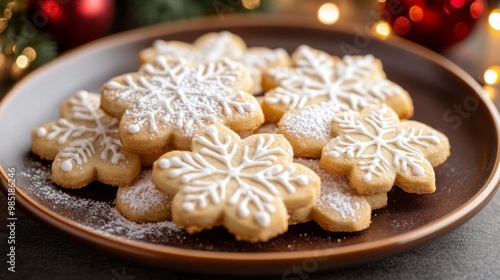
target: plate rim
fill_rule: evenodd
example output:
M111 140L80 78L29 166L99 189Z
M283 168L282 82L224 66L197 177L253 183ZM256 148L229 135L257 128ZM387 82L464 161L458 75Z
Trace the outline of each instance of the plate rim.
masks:
M310 250L273 252L225 252L178 248L172 246L125 239L93 230L47 209L32 199L16 186L16 202L30 214L59 231L86 243L117 252L147 255L146 258L155 259L160 256L181 257L196 260L239 262L253 261L258 263L267 262L299 261L310 258L327 257L342 257L354 255L364 252L370 252L392 245L397 246L386 253L361 262L370 261L408 250L451 231L468 221L488 203L495 194L499 186L500 176L499 168L500 154L500 116L493 102L486 96L477 82L461 68L446 58L426 48L400 38L391 37L384 40L371 36L369 38L400 49L404 49L433 62L459 78L472 88L475 97L482 102L496 130L497 151L491 173L486 181L476 194L457 208L443 216L418 228L377 240L339 247ZM331 26L326 26L314 21L295 16L274 16L236 15L226 16L222 22L217 16L185 20L140 28L115 34L76 48L62 55L31 73L9 90L0 103L0 118L10 102L24 86L51 69L83 52L98 52L114 46L127 44L138 41L157 38L171 34L182 32L239 27L266 26L309 29L329 31L352 35L356 25L341 23ZM4 167L0 165L0 172L2 179L2 191L6 194L8 177Z

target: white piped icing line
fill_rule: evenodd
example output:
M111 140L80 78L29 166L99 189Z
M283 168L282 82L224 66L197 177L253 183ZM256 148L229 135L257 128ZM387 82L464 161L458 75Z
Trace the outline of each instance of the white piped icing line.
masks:
M227 58L242 62L249 70L254 82L253 93L259 93L262 91L261 86L261 79L262 71L272 66L288 64L289 58L288 54L284 49L252 48L247 50L245 46L241 46L234 42L241 39L238 36L226 31L218 33L206 34L205 40L197 41L194 45L180 44L177 42L171 42L159 40L155 41L152 48L156 56L169 56L182 57L193 63L205 63L211 61Z
M241 147L239 143L231 142L231 137L220 132L216 126L209 126L203 135L193 140L203 147L196 153L186 152L180 157L163 158L159 160L159 167L168 171L168 178L179 178L183 184L181 191L185 196L182 205L183 211L190 212L206 208L210 204L220 204L237 205L237 213L242 219L253 215L253 219L261 228L269 225L276 210L273 201L279 196L282 191L290 193L296 192L296 188L306 186L309 182L309 176L302 174L295 175L296 167L292 164L285 166L280 163L280 159L287 154L281 147L272 147L276 136L269 134L263 134L253 143ZM229 188L229 184L235 184L236 188ZM255 148L255 152L250 153L250 147ZM240 162L235 162L235 158L241 157ZM211 164L214 160L218 164Z
M81 166L89 162L90 158L95 154L97 145L103 148L101 154L99 155L102 160L109 160L112 164L116 164L121 160L125 160L125 155L120 152L121 143L117 136L118 132L118 120L112 117L110 121L103 121L104 117L109 118L103 111L99 109L100 103L100 96L95 94L90 94L85 91L79 91L70 99L71 111L71 120L61 118L54 124L47 128L42 127L37 130L37 137L44 138L49 141L56 139L58 144L63 144L67 143L69 144L60 151L59 155L63 160L61 164L61 169L65 172L69 172L73 170L75 164Z
M230 118L245 114L253 114L257 107L243 97L249 93L236 90L231 86L237 83L242 70L239 64L228 59L202 64L195 66L182 59L158 57L154 64L144 64L138 76L129 75L122 81L110 81L105 86L116 94L116 99L129 99L132 104L123 115L130 120L127 124L126 129L131 134L137 133L146 127L151 134L157 133L161 127L170 126L180 130L182 134L189 137L197 130L202 127L217 122L223 123L226 118Z
M366 182L370 182L374 176L380 176L393 167L402 172L410 172L415 176L423 176L425 170L422 164L424 150L440 143L440 139L435 130L429 131L420 128L410 127L404 128L395 114L391 115L388 114L390 109L384 104L380 108L372 110L367 116L360 120L353 115L348 113L344 113L334 117L333 122L338 124L341 130L340 134L337 138L338 144L331 149L327 155L336 158L344 156L348 159L355 158L360 170L364 172L362 180Z
M360 56L346 56L341 60L336 61L328 54L302 44L295 52L293 58L295 67L276 67L268 70L269 75L279 82L279 86L265 94L264 102L270 104L281 104L285 106L285 111L293 109L301 109L307 106L327 101L332 104L332 110L338 111L351 110L358 111L369 106L379 105L388 98L405 92L401 87L386 79L377 61L372 55Z

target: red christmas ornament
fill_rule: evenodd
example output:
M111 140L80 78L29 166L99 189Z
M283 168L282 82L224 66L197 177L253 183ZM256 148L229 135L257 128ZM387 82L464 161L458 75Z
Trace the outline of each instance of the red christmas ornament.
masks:
M30 0L29 5L29 18L35 27L41 30L46 31L52 35L54 39L58 42L60 50L63 50L77 46L98 38L106 34L109 30L112 24L114 15L114 0Z
M476 24L477 20L483 13L485 5L483 0L388 0L382 1L378 0L380 16L391 25L395 33L403 37L422 45L437 51L442 50L458 42L468 36Z

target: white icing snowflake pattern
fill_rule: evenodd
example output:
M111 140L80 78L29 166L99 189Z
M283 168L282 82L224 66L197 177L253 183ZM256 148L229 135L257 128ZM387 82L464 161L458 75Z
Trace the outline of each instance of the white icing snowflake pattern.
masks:
M96 145L103 148L99 156L103 160L108 160L111 164L116 164L127 157L120 151L122 148L121 143L118 137L118 119L106 116L104 112L99 109L100 103L100 96L95 94L91 94L85 91L80 91L70 99L71 111L70 119L60 118L58 122L48 127L40 127L37 131L36 136L48 140L57 139L57 143L61 145L68 143L59 153L59 157L65 160L61 164L61 169L65 172L69 172L74 169L74 165L81 166L87 163L92 156L96 153Z
M380 108L369 110L367 114L360 118L352 114L344 113L334 117L333 123L337 125L339 136L334 139L335 143L327 145L324 150L323 156L338 158L342 157L355 160L357 168L363 173L362 178L363 182L370 182L375 177L379 177L393 169L398 172L409 173L415 176L423 176L425 171L424 164L426 151L440 144L441 140L436 131L423 126L411 125L409 121L400 122L395 113L384 104Z
M261 79L262 71L273 66L285 66L289 65L290 61L288 54L283 48L272 49L261 47L256 47L247 49L243 40L238 36L226 31L216 33L209 33L199 38L191 45L184 42L156 40L152 47L142 51L140 56L143 63L152 63L157 56L169 56L182 57L194 63L205 63L211 61L227 58L242 62L248 69L254 81L253 93L256 94L262 92L261 83Z
M132 134L141 132L151 134L159 133L161 127L169 127L180 130L182 135L188 138L192 137L193 133L201 127L214 123L223 123L227 120L242 120L246 118L251 118L257 123L250 126L257 126L262 122L256 116L261 115L260 107L256 99L246 92L239 90L235 86L244 75L240 64L230 60L211 62L195 66L182 59L158 57L154 64L145 64L138 75L127 75L123 78L115 78L104 85L103 98L126 101L130 103L122 118L122 123L126 125L125 129Z
M166 157L159 160L159 167L164 170L168 170L168 177L172 179L179 178L182 185L180 191L183 195L182 210L189 213L198 210L202 210L211 204L225 204L231 206L237 205L237 215L242 218L253 216L253 220L261 227L267 227L270 223L275 209L274 202L284 193L294 194L301 188L307 188L310 174L297 173L296 165L292 163L283 163L283 158L291 151L286 151L275 143L275 136L270 134L264 134L256 136L244 143L232 141L232 136L223 134L230 131L219 131L216 126L211 126L206 129L206 133L195 140L201 148L196 152L183 152L182 156ZM254 148L254 152L249 152Z
M301 109L307 106L327 101L332 105L332 110L353 110L358 111L369 106L379 105L389 98L399 95L408 95L401 87L386 79L379 61L371 55L361 56L347 56L337 60L328 54L310 47L303 45L297 49L292 57L295 65L294 67L279 67L268 69L268 75L278 83L277 87L267 92L264 99L265 103L280 116L285 112L292 109Z

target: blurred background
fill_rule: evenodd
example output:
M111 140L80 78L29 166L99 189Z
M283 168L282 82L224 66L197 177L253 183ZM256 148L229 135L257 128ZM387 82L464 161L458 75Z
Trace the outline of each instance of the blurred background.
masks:
M229 14L255 14L264 13L269 16L292 15L309 20L315 20L327 25L334 25L340 22L357 24L361 27L355 31L384 39L393 36L403 37L440 53L459 65L484 86L485 92L494 100L500 80L500 1L474 0L312 0L305 1L301 0L0 0L0 96L13 85L35 69L47 63L63 53L91 41L111 34L145 26L202 16L223 16Z

